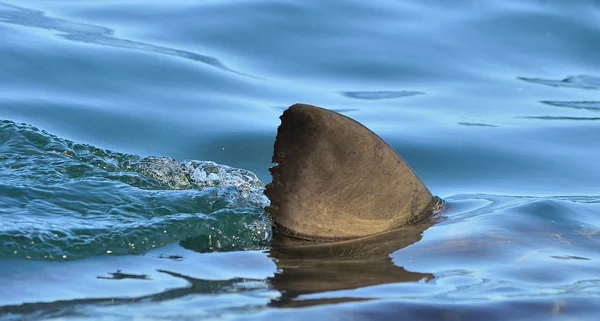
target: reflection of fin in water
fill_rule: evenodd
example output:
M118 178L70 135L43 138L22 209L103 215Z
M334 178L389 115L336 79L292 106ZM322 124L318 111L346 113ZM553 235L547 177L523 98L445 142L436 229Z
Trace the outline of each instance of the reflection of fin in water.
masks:
M49 17L48 17L41 11L33 10L7 4L0 3L0 22L23 26L57 31L63 34L59 36L72 41L87 43L117 48L141 51L169 56L182 58L202 63L227 71L242 75L247 75L229 68L216 58L211 56L199 54L189 51L154 45L136 41L118 38L113 35L114 31L108 28Z
M336 240L353 238L376 234L419 221L431 215L439 200L433 196L404 160L378 136L356 121L337 113L311 105L295 104L283 113L274 146L273 162L278 164L270 169L273 179L266 187L265 193L272 203L266 210L272 215L278 232L287 235L310 240Z
M430 219L416 224L399 228L379 235L339 242L309 243L279 235L274 240L270 255L275 260L280 272L270 279L271 286L283 294L280 298L271 303L275 306L304 306L331 303L327 300L303 300L301 295L358 288L383 284L406 282L414 282L433 279L433 274L410 272L393 264L389 256L393 252L421 240L421 233L433 224ZM351 298L336 298L336 302L343 302L368 299L353 297Z

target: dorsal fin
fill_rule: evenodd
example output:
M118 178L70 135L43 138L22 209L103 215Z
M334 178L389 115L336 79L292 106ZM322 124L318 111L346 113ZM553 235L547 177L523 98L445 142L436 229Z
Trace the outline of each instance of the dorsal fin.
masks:
M278 164L271 168L272 182L266 186L265 192L272 204L266 209L273 217L277 232L293 237L311 240L331 240L348 239L381 233L419 220L430 215L436 202L429 191L409 166L393 149L374 133L353 119L329 110L305 104L295 104L283 112L274 147L273 162Z

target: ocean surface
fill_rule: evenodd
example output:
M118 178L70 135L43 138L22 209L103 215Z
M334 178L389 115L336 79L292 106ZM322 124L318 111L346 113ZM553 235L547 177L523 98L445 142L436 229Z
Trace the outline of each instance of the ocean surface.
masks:
M600 307L600 4L597 0L477 0L337 1L296 0L114 1L0 1L0 320L597 320ZM270 181L269 168L280 113L296 102L318 105L353 117L380 135L403 156L434 194L446 199L446 211L387 239L364 245L365 251L348 255L311 249L295 252L273 246L262 187Z

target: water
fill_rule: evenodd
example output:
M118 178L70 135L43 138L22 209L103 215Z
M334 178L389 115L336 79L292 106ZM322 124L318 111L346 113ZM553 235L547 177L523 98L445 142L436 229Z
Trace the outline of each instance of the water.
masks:
M599 144L600 78L598 46L600 8L598 1L518 0L492 1L252 1L89 2L69 1L0 2L0 238L0 318L5 319L325 319L365 319L522 320L526 319L593 320L600 310L600 250ZM270 179L268 170L278 118L283 109L295 102L316 104L344 113L374 130L404 156L434 194L446 199L449 208L439 217L375 244L360 244L367 250L349 257L322 256L319 249L272 248L260 190Z

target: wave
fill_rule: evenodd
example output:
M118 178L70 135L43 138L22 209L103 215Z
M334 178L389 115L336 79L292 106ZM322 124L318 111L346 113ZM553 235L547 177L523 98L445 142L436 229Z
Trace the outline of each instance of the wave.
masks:
M33 259L75 259L104 254L138 254L166 244L180 241L198 251L240 250L264 248L270 239L270 221L263 209L269 201L262 193L264 185L251 171L229 167L212 162L191 160L179 162L167 157L144 157L120 153L62 139L29 125L0 120L0 196L0 218L3 222L0 226L0 257L21 257Z

